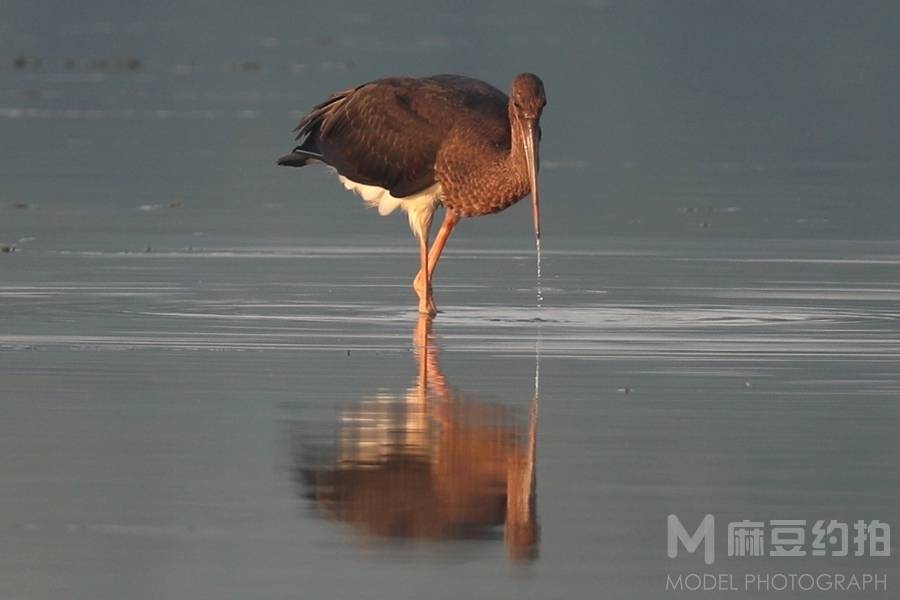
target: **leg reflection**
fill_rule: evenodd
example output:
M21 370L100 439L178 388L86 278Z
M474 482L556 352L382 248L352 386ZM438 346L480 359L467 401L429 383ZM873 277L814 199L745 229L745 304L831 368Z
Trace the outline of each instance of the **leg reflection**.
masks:
M449 384L440 368L429 316L420 317L413 334L418 372L414 384L404 395L376 394L340 411L333 455L311 464L308 445L296 453L296 473L306 496L312 499L317 510L327 518L351 524L360 533L382 537L421 539L496 539L498 527L502 527L509 556L515 560L531 560L537 557L538 535L535 476L537 397L533 399L525 426L519 410L474 399Z

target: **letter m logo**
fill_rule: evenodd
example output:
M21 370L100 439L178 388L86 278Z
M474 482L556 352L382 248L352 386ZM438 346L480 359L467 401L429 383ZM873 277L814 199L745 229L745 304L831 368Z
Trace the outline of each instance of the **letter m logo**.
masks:
M688 553L694 553L702 542L704 546L704 559L707 566L714 563L714 516L710 514L706 515L693 535L689 534L675 514L669 514L668 522L667 551L669 558L676 558L678 554L678 541L682 544Z

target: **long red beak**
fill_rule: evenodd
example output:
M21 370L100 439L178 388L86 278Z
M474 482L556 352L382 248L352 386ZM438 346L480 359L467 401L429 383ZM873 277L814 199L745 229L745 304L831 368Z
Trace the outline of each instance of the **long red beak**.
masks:
M523 136L523 140L530 184L533 214L534 227L536 239L540 240L540 215L539 198L537 180L537 176L539 165L539 131L536 119L529 119L525 121L525 131Z

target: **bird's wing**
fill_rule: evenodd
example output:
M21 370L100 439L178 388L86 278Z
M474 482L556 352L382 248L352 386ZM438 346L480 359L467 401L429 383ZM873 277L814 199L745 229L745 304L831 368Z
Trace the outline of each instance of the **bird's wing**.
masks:
M387 189L395 197L404 197L426 188L434 183L434 164L444 131L440 125L429 121L413 108L413 97L421 91L409 79L384 79L359 87L334 106L325 116L319 129L317 143L325 162L336 168L339 173L350 180Z
M510 125L508 111L509 98L505 93L483 81L463 76L451 74L430 76L428 80L446 90L445 97L446 101L438 110L448 110L452 115L451 119L456 127L478 133L478 137L484 142L504 146L508 149L510 141Z
M423 190L435 183L434 167L438 152L451 129L480 110L496 111L502 105L504 123L506 95L483 82L456 76L437 76L423 79L399 78L381 79L334 95L316 107L300 123L298 137L306 138L299 148L316 148L323 161L337 169L338 173L352 181L385 188L395 197L402 198ZM485 103L486 88L490 92Z

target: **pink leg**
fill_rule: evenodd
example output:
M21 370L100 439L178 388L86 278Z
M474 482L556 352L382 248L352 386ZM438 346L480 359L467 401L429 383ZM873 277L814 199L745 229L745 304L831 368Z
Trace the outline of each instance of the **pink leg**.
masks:
M429 257L428 246L428 240L424 237L419 240L420 254L420 268L419 275L415 278L413 286L419 298L419 313L433 317L436 313L432 297L432 290L430 280L420 276L423 271L427 270Z
M432 286L432 277L444 247L455 225L459 221L459 217L452 212L447 211L440 229L429 251L421 245L425 242L420 242L420 269L414 281L414 287L420 299L420 312L434 316L438 312L433 299ZM423 295L427 296L427 310L422 309ZM427 278L425 275L427 264Z
M428 263L428 277L430 282L444 247L454 227L460 218L450 211L447 211L439 231L431 248Z

